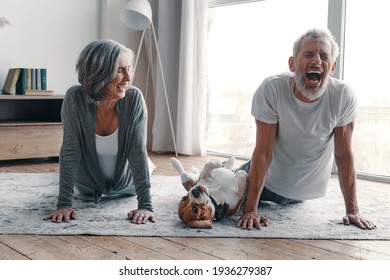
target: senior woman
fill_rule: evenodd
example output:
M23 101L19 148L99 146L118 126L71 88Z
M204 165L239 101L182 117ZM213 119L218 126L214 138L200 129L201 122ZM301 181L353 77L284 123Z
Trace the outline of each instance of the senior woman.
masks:
M88 44L80 54L76 66L80 85L73 86L67 91L63 103L61 113L63 128L63 142L60 153L60 167L59 192L57 210L43 218L59 223L76 219L76 211L72 205L75 186L83 194L93 196L96 204L103 195L137 195L138 208L130 211L127 216L132 223L142 224L148 221L155 222L150 193L151 184L146 147L146 131L147 113L144 99L140 91L136 88L131 86L133 73L134 52L115 41L109 40L98 40Z

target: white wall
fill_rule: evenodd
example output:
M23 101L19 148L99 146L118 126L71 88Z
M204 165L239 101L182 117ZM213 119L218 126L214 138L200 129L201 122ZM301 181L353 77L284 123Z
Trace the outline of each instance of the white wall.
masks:
M142 33L143 32L139 31L133 30L124 25L120 20L119 15L122 8L129 0L101 0L101 23L102 27L101 32L101 37L103 38L112 39L120 43L133 50L136 55L138 50ZM147 66L146 51L146 47L144 43L142 46L140 57L138 62L137 69L134 82L133 82L135 86L139 87L143 92L146 84L145 76L146 77Z
M0 17L6 17L11 24L0 30L0 89L2 89L9 68L23 67L28 68L47 68L47 88L55 91L55 94L64 94L70 86L77 83L77 77L75 69L75 64L80 51L91 41L100 37L100 0L0 0Z
M140 44L142 32L140 31L133 30L127 27L120 21L119 14L122 7L126 4L128 0L101 0L101 20L102 26L101 33L101 37L115 40L121 43L127 47L133 50L136 55ZM148 128L147 145L150 149L152 141L152 128L154 117L154 109L155 105L154 92L154 88L151 74L149 74L149 80L148 84L146 79L147 75L148 64L147 55L147 48L146 43L143 43L140 54L133 83L136 86L141 89L145 97L148 110ZM154 1L150 1L152 8ZM147 83L149 87L146 87Z
M76 61L80 52L89 42L101 38L113 39L132 49L136 54L140 42L141 32L130 29L121 23L118 13L128 0L0 0L0 17L6 17L11 24L0 30L0 89L3 88L7 73L9 68L47 68L47 88L53 90L57 94L63 95L70 86L78 83L75 68ZM135 78L133 84L141 89L145 95L147 62L146 57L146 49L145 44L142 49ZM147 100L149 115L148 132L148 146L150 146L152 121L154 117L154 107L153 86L150 81Z

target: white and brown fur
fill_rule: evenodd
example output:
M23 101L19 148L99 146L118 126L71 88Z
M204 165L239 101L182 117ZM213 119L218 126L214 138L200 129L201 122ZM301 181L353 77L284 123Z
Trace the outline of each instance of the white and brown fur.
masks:
M247 189L247 173L242 170L235 173L231 171L234 164L234 157L231 157L227 162L223 162L214 159L207 162L204 166L200 174L196 171L190 172L185 171L180 161L174 158L171 159L171 164L178 172L181 178L182 184L187 193L181 200L178 207L178 213L179 217L187 226L195 228L211 228L214 220L218 221L232 216L238 211L245 197Z

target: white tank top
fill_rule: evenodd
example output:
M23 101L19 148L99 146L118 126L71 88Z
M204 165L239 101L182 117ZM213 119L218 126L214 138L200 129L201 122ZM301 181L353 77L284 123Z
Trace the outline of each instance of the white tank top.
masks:
M96 147L99 164L102 172L107 182L108 181L113 181L115 173L116 161L118 150L118 128L113 134L106 136L101 136L96 134Z

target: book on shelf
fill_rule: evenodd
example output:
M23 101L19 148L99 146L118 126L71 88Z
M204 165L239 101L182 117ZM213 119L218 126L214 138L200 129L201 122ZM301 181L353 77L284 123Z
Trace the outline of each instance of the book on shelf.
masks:
M15 88L15 90L16 94L23 95L25 94L27 81L27 72L26 68L22 68L21 67L20 72Z
M41 83L41 73L40 69L36 69L36 90L42 90Z
M25 94L27 96L50 96L54 95L54 91L52 90L38 90L26 89Z
M36 89L36 73L35 69L31 69L31 89Z
M20 68L12 68L10 69L9 69L3 89L5 94L15 94L16 92L15 90L17 81L19 77L20 72Z
M42 68L40 72L41 72L41 89L43 90L47 90L47 70L46 68Z
M4 93L8 94L25 95L28 89L31 96L31 93L45 95L52 95L53 90L47 92L47 68L10 68L4 86Z
M31 72L32 69L31 68L27 68L26 71L26 90L31 89L32 83L31 76L32 72L31 74L32 70Z

